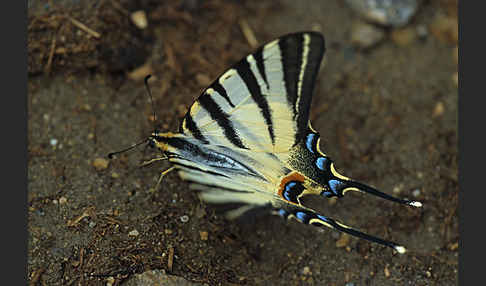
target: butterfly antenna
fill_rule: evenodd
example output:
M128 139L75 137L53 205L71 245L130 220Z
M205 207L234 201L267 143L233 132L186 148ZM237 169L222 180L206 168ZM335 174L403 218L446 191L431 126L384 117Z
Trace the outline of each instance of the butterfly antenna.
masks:
M129 147L119 151L109 153L108 156L109 159L113 159L113 157L114 155L128 151L144 143L148 142L149 139L144 139L144 140L133 145Z
M154 125L154 130L156 130L155 125L155 121L156 117L153 100L152 95L150 88L148 84L148 79L152 76L149 74L144 78L144 82L147 92L149 96L152 108L153 113ZM108 158L112 159L114 155L128 151L140 145L149 141L149 139L144 139L144 140L133 145L129 147L119 151L109 153L108 156Z
M156 116L153 99L150 87L148 83L148 81L151 76L149 73L144 79L144 83L148 94L150 99L153 113L153 118L154 130L155 132L156 128L155 122L156 120Z

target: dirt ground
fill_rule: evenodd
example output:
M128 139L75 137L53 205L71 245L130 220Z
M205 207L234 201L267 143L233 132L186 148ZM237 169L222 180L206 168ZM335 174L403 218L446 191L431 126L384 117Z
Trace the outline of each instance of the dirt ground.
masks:
M219 285L458 285L458 222L457 111L458 91L454 76L457 71L457 39L442 19L456 19L455 1L424 1L417 14L404 29L385 29L385 38L377 45L363 51L350 43L350 34L357 17L342 1L233 1L229 0L141 1L29 1L28 45L29 53L28 107L28 275L30 285L118 285L147 270L159 269L195 282ZM323 199L305 200L326 214L364 231L405 245L410 251L402 256L379 245L269 215L258 217L254 223L227 222L199 199L175 173L168 173L159 189L154 188L160 172L170 166L165 161L140 169L139 164L157 154L143 147L124 153L107 164L96 159L146 138L153 128L152 111L142 80L147 73L152 73L151 85L158 124L162 130L177 131L180 119L193 101L209 83L233 63L253 50L250 39L242 32L246 22L260 45L290 31L320 30L326 37L326 63L319 75L311 109L313 126L321 135L321 149L332 158L341 172L396 196L423 201L423 209L412 208L359 194L350 194L336 202ZM130 13L141 9L147 12L148 28L141 30L130 22Z

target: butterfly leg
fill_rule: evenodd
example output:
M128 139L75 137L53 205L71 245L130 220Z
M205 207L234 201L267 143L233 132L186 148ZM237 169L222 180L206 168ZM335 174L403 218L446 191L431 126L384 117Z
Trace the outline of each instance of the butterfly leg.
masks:
M362 232L345 225L333 219L317 213L311 210L295 207L290 208L281 208L274 211L274 213L286 219L294 218L300 222L306 224L321 227L325 226L348 234L356 237L380 244L386 246L390 247L402 254L406 252L406 248L393 242L382 239Z
M154 162L168 160L168 157L158 157L160 158L156 158L146 161L144 161L141 165L140 163L139 167L144 167L154 163Z
M175 168L175 166L173 166L163 171L160 176L157 182L155 189L156 190L158 189L161 182L164 176L168 173L174 170Z

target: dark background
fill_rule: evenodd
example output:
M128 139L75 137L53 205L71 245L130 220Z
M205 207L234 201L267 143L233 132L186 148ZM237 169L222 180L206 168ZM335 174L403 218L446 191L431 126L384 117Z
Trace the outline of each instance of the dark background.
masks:
M384 40L369 49L358 49L351 41L351 32L360 20L343 1L214 1L28 1L28 8L28 278L31 283L42 285L106 285L107 281L122 283L147 270L161 269L191 281L219 285L457 285L458 257L457 80L457 1L436 0L423 1L416 15L406 27L398 29L384 28ZM398 255L389 249L328 230L322 230L272 216L261 216L253 223L227 222L202 202L174 172L167 175L159 189L153 190L160 172L170 166L165 162L141 168L137 165L158 154L144 147L121 155L106 166L96 160L147 137L153 128L152 111L142 80L147 73L154 75L151 83L158 123L162 130L177 132L180 119L193 101L209 83L233 63L253 50L242 30L242 23L247 22L260 45L290 31L315 30L322 32L326 39L326 62L319 75L311 109L312 126L321 134L321 150L334 159L340 172L399 197L413 198L424 203L423 209L410 208L359 194L350 194L337 202L314 198L305 202L326 214L371 234L401 243L410 250L406 255ZM148 28L141 31L130 22L130 12L142 9L147 12ZM74 18L99 35L90 35L70 20ZM417 31L424 27L428 30L424 36ZM180 220L184 214L190 219L186 222Z

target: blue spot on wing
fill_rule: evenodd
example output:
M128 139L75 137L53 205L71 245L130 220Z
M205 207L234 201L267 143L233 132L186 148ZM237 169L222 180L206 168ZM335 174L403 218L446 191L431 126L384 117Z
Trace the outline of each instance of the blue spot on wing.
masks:
M307 135L306 142L306 146L308 150L312 153L314 153L313 146L314 148L314 144L313 144L315 136L317 136L313 133L311 133Z
M324 157L319 157L316 161L316 166L321 170L325 171L325 167L327 162L327 159Z
M292 181L292 182L287 183L286 187L285 185L285 190L283 194L284 198L289 201L293 201L293 200L290 196L292 189L297 183Z
M329 222L328 218L322 215L317 215L318 218L325 222Z
M288 216L288 212L282 209L280 209L279 208L278 213L281 217L286 218Z
M303 222L306 222L308 217L308 215L306 213L302 212L296 212L296 214L295 214L298 219Z
M338 189L343 183L337 180L332 179L334 180L329 180L329 182L328 183L330 188L335 195L338 195Z

